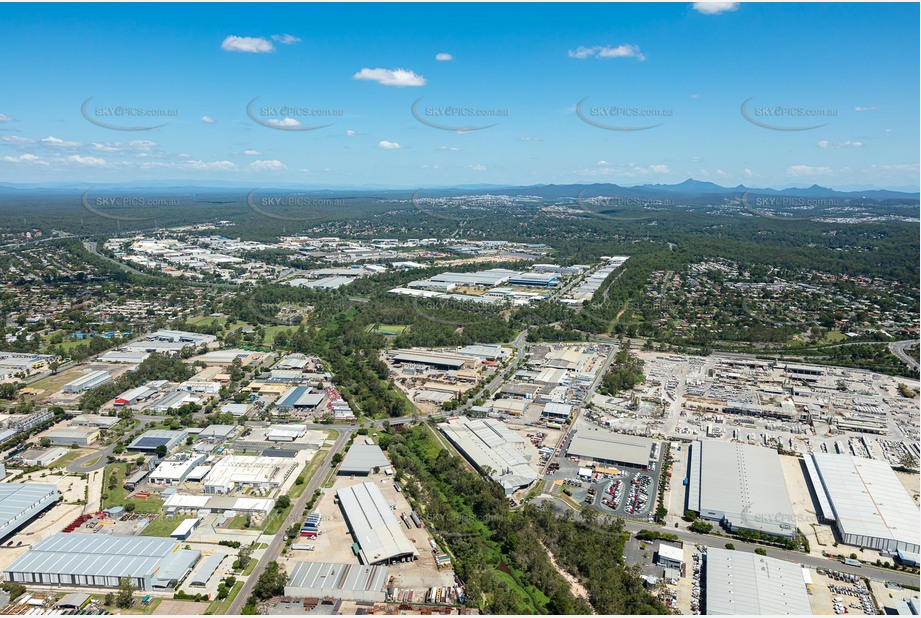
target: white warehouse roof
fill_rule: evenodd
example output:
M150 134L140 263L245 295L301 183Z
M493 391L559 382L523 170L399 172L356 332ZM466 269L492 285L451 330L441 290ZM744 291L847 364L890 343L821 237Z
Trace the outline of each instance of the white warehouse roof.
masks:
M801 565L751 553L711 547L707 550L705 561L706 569L706 615L809 615L813 613L809 602L805 579Z
M506 493L510 494L519 488L528 486L537 479L538 475L525 457L524 438L508 429L504 423L491 419L469 419L465 417L458 417L437 425L443 434L478 468L488 465L492 472L492 478L503 487Z
M886 462L836 454L815 453L811 456L813 465L807 466L812 482L824 511L829 505L833 513L823 513L826 519L834 519L845 543L893 551L903 550L918 553L921 540L921 525L919 521L919 508Z
M405 536L402 526L394 516L382 493L374 482L368 482L339 489L336 494L347 519L350 528L359 546L364 564L377 564L405 556L419 556L416 548Z

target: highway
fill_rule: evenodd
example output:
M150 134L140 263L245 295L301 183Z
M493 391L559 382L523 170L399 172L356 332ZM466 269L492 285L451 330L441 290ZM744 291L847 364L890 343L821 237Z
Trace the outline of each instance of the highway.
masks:
M227 610L225 614L240 615L243 607L251 594L256 582L268 563L277 559L285 545L286 537L286 531L293 525L303 519L303 512L306 504L317 489L321 486L332 467L332 459L334 455L342 450L356 426L345 428L338 428L340 434L333 446L324 457L322 464L314 473L303 492L291 509L285 521L273 538L251 574L247 578L238 594Z
M893 342L889 344L889 350L901 361L913 369L918 370L919 368L919 362L912 355L908 354L907 349L913 346L916 346L920 343L916 340L909 340L907 341L903 341Z

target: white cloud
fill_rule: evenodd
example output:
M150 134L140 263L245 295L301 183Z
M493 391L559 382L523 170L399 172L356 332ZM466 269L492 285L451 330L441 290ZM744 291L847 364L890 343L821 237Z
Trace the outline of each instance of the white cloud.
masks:
M391 150L392 149L400 149L401 145L398 143L385 140L381 140L378 144L378 148L383 149Z
M811 176L831 174L833 170L829 167L823 166L794 165L787 168L786 172L788 176L794 176L798 177L805 176Z
M465 168L470 170L477 171L484 171L487 169L485 165L479 164L472 164L470 165L466 165Z
M278 160L257 160L250 163L250 168L255 171L274 171L287 169L286 165Z
M214 118L210 116L206 115L205 115L201 117L201 121L207 124L214 124L215 122Z
M221 45L222 49L226 51L244 52L251 53L269 53L275 50L274 45L269 41L261 37L243 37L231 35L225 38Z
M439 151L457 152L461 151L461 149L457 147L441 146L436 149Z
M225 160L208 162L197 160L183 161L180 166L187 168L197 170L208 170L229 171L236 170L236 165L232 162Z
M296 36L289 34L280 34L282 35L275 34L277 35L272 35L272 39L277 42L284 45L290 45L295 44L301 42L302 39Z
M49 164L38 156L27 153L19 156L5 156L1 159L6 162L15 163L21 163L46 166Z
M754 173L751 169L747 168L746 167L743 171L743 176L746 178L752 178L756 175Z
M577 173L583 176L610 176L628 178L641 178L656 175L670 174L671 171L667 164L653 164L646 166L632 164L613 166L604 161L599 161L596 167L586 169L578 170Z
M693 8L700 13L710 15L719 14L725 12L732 12L738 10L740 3L738 2L693 2Z
M635 58L639 61L645 60L645 56L637 45L631 44L623 44L615 47L607 46L580 46L576 49L567 51L570 58L584 59L590 57L603 58Z
M246 149L248 150L244 150L244 155L253 156L257 156L263 154L259 151L254 149Z
M72 141L68 141L52 136L41 139L41 143L48 145L62 147L75 147L82 145L78 142Z
M841 142L834 143L827 140L820 140L817 144L819 148L826 149L834 149L857 148L861 148L865 145L859 141L854 141L848 140Z
M524 136L519 139L524 142L541 142L542 140L541 138L525 136Z
M368 80L375 81L385 86L406 87L416 87L425 85L426 81L424 77L416 74L413 71L404 69L364 68L354 74L353 78L357 80Z
M8 142L22 144L30 143L34 143L34 140L32 138L17 136L12 136L8 135L3 137L3 140Z
M357 135L357 132L353 130L349 129L347 131L346 129L345 135L349 137L353 137Z
M102 152L121 152L132 151L149 152L157 147L157 143L149 140L133 140L126 143L121 142L103 143L92 143L91 147L93 151Z
M438 61L452 61L453 59L453 55L449 53L445 53L444 52L436 54L435 59Z
M297 120L286 116L283 120L273 119L266 120L264 124L274 127L281 128L285 128L300 127L301 123Z
M12 122L13 120L11 117L5 114L0 113L0 122Z
M600 166L601 167L605 167L609 165L609 163L608 162L604 160L599 160L596 165Z
M854 109L855 112L873 111L878 110L878 107L874 106L856 106Z
M84 156L77 154L67 156L67 161L83 166L94 167L104 167L108 165L107 161L102 158L90 156Z

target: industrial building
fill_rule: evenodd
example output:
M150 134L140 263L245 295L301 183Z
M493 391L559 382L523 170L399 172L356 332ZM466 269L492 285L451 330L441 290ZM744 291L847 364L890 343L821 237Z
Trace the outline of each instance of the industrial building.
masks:
M608 431L599 430L595 431L586 427L579 430L575 433L567 451L567 455L589 460L597 464L608 465L624 465L636 467L647 467L653 459L652 453L655 442L649 438L619 434Z
M272 425L266 430L265 439L271 442L293 442L302 437L306 434L306 426L302 424L293 424L289 425Z
M704 557L705 615L813 615L809 600L803 570L800 565L757 554L714 547L709 547Z
M564 422L570 418L572 414L572 406L568 404L550 402L545 405L541 413L541 416L555 422Z
M195 574L190 578L189 583L189 587L205 587L220 565L227 556L227 554L220 552L215 552L203 560L201 565Z
M216 424L207 426L199 435L199 440L206 442L219 443L229 440L235 435L237 428L235 425L220 425Z
M684 552L682 547L677 547L660 542L656 555L656 564L661 567L665 568L680 569L684 561Z
M418 558L418 552L415 547L404 534L402 524L398 522L376 483L366 482L355 486L339 489L336 494L346 519L350 531L356 542L356 552L364 565L385 564L405 558Z
M26 524L41 512L59 500L62 496L54 484L26 483L2 483L0 487L0 541Z
M340 465L338 472L339 475L368 475L376 468L382 469L390 465L386 456L379 446L375 445L359 444L353 444L349 449Z
M84 392L94 387L110 381L112 378L111 373L101 370L89 372L82 376L64 385L62 389L64 393L76 394Z
M20 453L19 458L25 466L34 466L47 467L68 453L68 449L57 447L45 449L30 449Z
M120 350L113 350L105 353L98 357L98 361L106 363L133 364L139 364L151 355L147 352L135 352Z
M456 273L447 272L435 275L428 280L441 283L450 283L463 286L493 287L508 282L510 278L519 276L521 272L495 268L483 271Z
M232 492L235 487L249 488L254 487L269 489L278 488L298 468L297 461L287 458L256 456L225 456L215 463L205 479L205 492L209 494L226 494Z
M88 446L99 440L99 429L93 428L69 427L49 430L43 434L42 438L49 440L50 444L58 446L69 446L76 444L79 446Z
M109 429L118 423L121 419L117 417L92 414L80 414L71 419L70 426L75 427L93 427L101 429Z
M886 462L839 454L815 453L805 459L809 478L819 502L819 511L823 520L835 525L843 543L882 551L919 553L921 540L921 526L919 522L919 508Z
M168 514L173 514L181 512L196 513L201 509L205 509L215 512L225 512L229 511L239 514L252 514L267 515L274 507L275 501L271 499L242 497L220 496L199 496L175 493L165 498L163 509Z
M556 286L559 282L559 276L549 273L538 273L528 272L508 278L508 284L514 286L541 287L551 287Z
M213 342L217 339L214 335L174 330L159 330L147 336L146 339L152 341L163 341L177 343L183 343L197 346Z
M139 590L150 592L175 588L185 579L200 558L200 551L181 549L180 543L173 539L76 533L57 533L35 544L2 572L4 581L28 585L109 588L118 588L122 579L126 578Z
M471 419L464 417L456 417L438 425L439 429L458 451L479 470L488 465L491 471L491 478L501 485L508 496L519 489L530 486L539 476L528 461L525 449L525 439L511 430L502 422L492 419Z
M701 518L718 522L729 530L744 529L793 539L797 531L789 495L777 451L764 447L712 440L694 442L690 445L687 499L687 509L697 512Z
M377 566L329 563L296 562L284 591L285 596L299 598L332 598L350 601L373 602L385 602L389 578L387 566Z
M206 457L204 454L196 455L184 454L180 454L176 456L162 461L150 475L150 482L156 484L173 485L181 483L187 479L195 468L205 461Z
M291 388L285 393L282 396L276 404L276 408L280 410L287 410L291 409L304 410L312 410L317 408L324 400L326 396L322 391L317 392L312 388L308 386L296 386Z
M171 451L181 443L187 437L188 432L181 430L148 430L139 436L127 446L127 450L147 452L155 452L158 446L162 445L166 447L167 451Z
M410 364L425 365L435 369L446 370L455 370L467 367L472 367L475 361L470 357L461 356L417 350L395 350L389 355L393 362L400 364Z

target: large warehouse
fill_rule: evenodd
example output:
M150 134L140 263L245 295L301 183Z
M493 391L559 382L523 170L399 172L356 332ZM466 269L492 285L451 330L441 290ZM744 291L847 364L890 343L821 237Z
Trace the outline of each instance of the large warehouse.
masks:
M576 432L567 450L567 455L590 460L598 464L607 465L627 465L637 467L645 467L649 465L652 458L652 450L655 442L649 438L619 434L603 430L593 431L587 428L583 428Z
M26 483L5 483L0 485L0 541L32 520L31 519L61 498L61 494L53 484Z
M68 427L49 430L41 438L47 439L51 445L62 446L69 446L76 444L79 446L88 446L98 441L100 433L99 429L94 428L74 427Z
M330 563L297 562L284 589L285 596L299 598L323 598L328 597L351 601L382 602L386 601L386 590L389 580L387 566L378 566Z
M257 456L226 456L215 463L205 480L205 493L212 494L228 494L236 487L257 487L272 489L279 487L299 466L296 460L288 458Z
M391 464L380 447L376 445L360 444L353 444L347 452L338 470L338 475L368 475L376 468L383 469Z
M64 385L62 389L64 393L81 393L111 380L112 376L106 371L99 370L97 371L92 371Z
M178 541L171 539L74 533L57 533L33 546L3 571L3 581L46 586L54 585L101 588L117 588L122 578L128 578L137 589L145 591L164 590L176 587L191 571L201 556L199 551L181 549Z
M850 545L894 552L901 551L916 553L920 551L921 527L919 523L919 508L886 462L855 457L850 455L817 453L805 460L811 483L818 498L820 511L824 520L835 524L843 542Z
M796 527L790 499L777 451L763 447L711 440L693 442L690 447L687 509L698 512L701 518L719 522L728 529L745 529L790 538L796 536Z
M404 534L402 524L398 522L380 490L374 482L368 482L340 489L336 493L350 530L358 545L359 553L362 563L366 565L385 564L408 557L417 558L418 552L415 547Z
M803 570L800 565L752 553L709 547L704 557L705 579L705 614L710 615L809 615L813 614L809 601Z
M478 470L487 465L492 471L491 477L502 486L506 494L510 495L518 489L530 486L539 476L526 458L525 443L524 438L512 431L502 422L492 419L471 419L464 417L450 418L437 426L443 434Z

